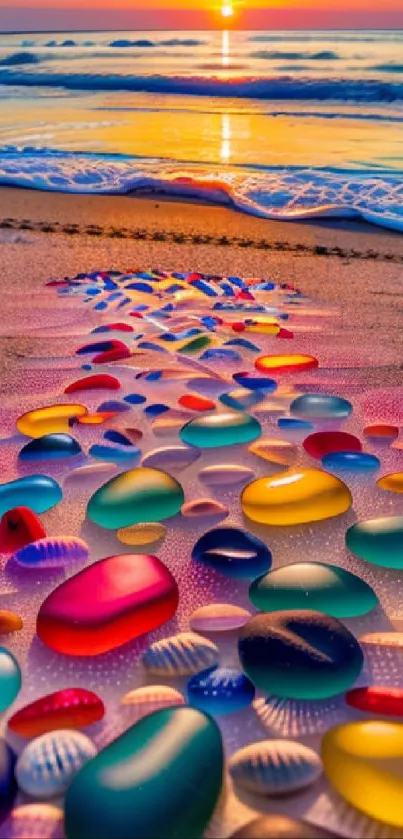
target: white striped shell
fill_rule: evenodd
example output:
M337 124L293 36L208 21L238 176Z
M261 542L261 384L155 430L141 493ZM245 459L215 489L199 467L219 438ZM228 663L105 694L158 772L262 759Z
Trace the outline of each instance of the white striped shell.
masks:
M59 537L46 537L35 541L28 544L13 554L12 559L25 568L44 568L63 567L72 562L86 562L89 557L89 550L87 544L81 539L69 536L63 536Z
M62 809L46 803L32 803L19 806L12 810L5 822L1 824L1 835L2 839L45 839L63 839L65 835L64 830L64 814Z
M124 695L120 701L121 709L125 716L133 723L154 712L161 709L186 704L184 696L178 691L169 686L159 685L152 685L138 688Z
M38 799L46 799L61 795L65 792L76 774L87 761L96 755L97 751L96 747L88 737L80 732L69 730L58 730L40 736L31 741L23 750L17 762L15 774L18 785L25 793Z
M237 751L231 758L229 762L229 771L232 778L238 785L251 792L262 795L278 795L295 792L315 782L322 773L322 763L318 755L311 749L297 742L289 740L267 740L251 744Z
M143 664L148 672L163 676L177 676L192 675L217 664L219 660L219 650L213 642L194 633L185 632L153 643L145 652L142 659Z
M203 606L194 611L190 618L190 625L191 629L197 632L216 632L231 631L243 627L250 618L251 614L247 609L231 604L222 604L219 603Z

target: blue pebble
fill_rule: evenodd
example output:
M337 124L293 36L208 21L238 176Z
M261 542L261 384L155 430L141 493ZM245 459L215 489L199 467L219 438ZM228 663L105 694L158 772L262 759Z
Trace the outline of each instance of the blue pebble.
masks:
M94 310L97 311L101 311L106 309L108 305L107 302L101 301L94 306Z
M134 290L138 292L147 293L152 293L153 289L151 285L145 282L134 282L129 284L125 285L125 289L130 290Z
M128 437L118 431L114 429L108 429L104 434L104 439L111 442L121 445L128 446L132 447L132 443Z
M133 405L142 404L146 401L146 397L140 394L136 394L135 393L127 395L124 399L125 401L126 402Z
M148 416L152 417L156 417L168 411L169 411L169 406L163 405L165 404L160 404L156 403L148 406L144 409L144 413Z
M85 345L78 349L76 352L77 355L90 354L96 354L112 350L114 345L109 339L104 341L98 342Z
M92 365L90 364L86 364L82 365L81 369L85 371L89 371L92 370Z
M52 433L32 440L21 449L19 456L19 460L45 460L66 458L76 456L81 453L82 449L78 442L68 434L62 433Z
M354 451L352 452L335 452L326 454L322 459L322 464L326 470L338 472L343 472L347 471L361 473L376 471L380 468L381 464L379 459L374 455L363 452Z
M147 341L143 341L137 345L139 349L143 349L161 353L167 353L167 350L159 345L156 344L152 342Z
M221 348L213 348L205 351L200 358L201 361L206 361L223 360L239 362L242 360L240 354L233 350Z
M62 490L58 483L50 477L42 475L31 475L0 485L0 517L6 512L18 506L26 506L31 508L35 512L39 514L45 512L61 501L62 497Z
M223 526L211 530L202 535L195 544L192 551L192 559L202 563L233 579L254 579L265 574L270 570L272 562L272 556L270 551L263 541L253 534L240 528L228 526Z
M238 338L236 339L231 339L225 342L224 346L238 346L250 350L254 352L260 352L260 348L249 340L242 338Z
M251 681L241 672L233 668L221 667L212 667L193 676L187 683L187 694L189 705L210 714L220 716L238 712L250 706L255 696L255 689Z
M113 447L100 445L101 444L95 444L90 448L89 453L90 456L103 461L119 464L128 462L133 463L137 461L141 455L141 451L135 447L131 447L131 449L118 449Z
M147 381L157 381L162 378L163 372L158 370L159 371L153 371L149 373L144 377L146 382Z
M106 412L122 412L129 411L130 407L123 402L112 400L107 400L99 405L95 412L101 413Z
M346 399L335 395L322 393L305 393L293 400L290 407L290 412L295 416L304 419L326 420L345 419L351 415L353 409L351 403Z
M284 417L278 419L277 423L280 428L291 430L300 430L313 429L314 425L310 422L294 418L288 417Z
M240 387L245 388L251 391L263 391L267 393L276 391L278 386L276 381L268 377L250 376L240 373L235 373L233 376L234 381L238 383Z

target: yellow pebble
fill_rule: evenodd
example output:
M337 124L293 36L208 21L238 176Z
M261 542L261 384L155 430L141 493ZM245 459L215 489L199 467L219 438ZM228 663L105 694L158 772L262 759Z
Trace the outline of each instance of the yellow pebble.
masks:
M258 523L277 526L294 525L322 520L342 514L351 507L352 497L348 487L338 478L324 471L316 469L294 469L269 477L263 477L252 482L245 487L241 495L241 506L246 516Z
M396 493L403 494L403 473L392 473L382 477L377 480L377 486L381 489Z
M117 532L117 539L123 544L133 546L143 546L152 544L164 538L166 534L166 528L163 524L157 523L141 523L138 524L119 529Z
M398 723L377 721L366 721L349 723L332 729L326 733L322 741L322 759L326 776L337 792L352 805L370 817L397 827L403 828L403 725Z
M285 466L290 465L295 462L298 451L297 447L289 441L267 438L262 438L252 443L249 447L249 452L275 465L280 465Z
M247 327L245 331L247 332L263 334L278 335L280 328L277 323L257 323Z
M21 630L23 626L23 622L21 618L16 614L10 611L4 610L0 610L0 635L12 633Z
M69 420L77 419L87 414L87 408L81 405L71 404L64 404L60 405L54 405L33 410L24 414L18 419L16 424L19 432L29 437L36 438L53 433L70 433L70 429Z

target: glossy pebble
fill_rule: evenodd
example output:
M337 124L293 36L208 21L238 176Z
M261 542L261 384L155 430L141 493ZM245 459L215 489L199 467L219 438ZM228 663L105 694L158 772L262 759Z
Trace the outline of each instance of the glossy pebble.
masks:
M307 355L296 355L266 355L258 357L255 361L255 367L259 372L276 374L283 373L295 373L304 372L318 367L318 361L315 357Z
M2 839L5 834L3 821L8 814L12 807L17 793L17 786L14 773L15 767L15 756L11 748L3 738L0 738L0 827Z
M237 389L226 392L220 395L219 400L224 406L233 410L236 411L246 412L251 410L254 406L259 404L265 397L265 393L258 391L253 391L243 388L237 388Z
M86 543L79 538L65 536L67 537L48 537L31 543L12 555L12 559L20 565L26 568L51 568L63 567L75 562L86 562L89 558L89 549Z
M385 442L389 443L396 439L399 435L399 430L398 426L385 424L373 424L365 427L363 431L364 436L372 439L380 443Z
M253 582L249 590L250 600L257 609L264 612L273 612L285 609L313 609L338 618L347 618L360 616L366 614L378 605L378 599L369 585L359 577L343 568L328 564L312 562L298 562L272 571Z
M160 469L168 472L177 471L181 471L189 467L199 459L201 453L197 448L179 445L158 448L149 452L143 457L142 466Z
M20 506L27 506L34 512L39 514L45 512L60 502L62 498L62 491L59 485L53 478L42 475L31 475L0 485L0 515L2 516L9 511Z
M40 639L48 646L58 652L69 655L90 656L104 653L165 624L175 614L178 603L178 589L172 574L157 557L149 555L123 554L99 560L65 581L50 593L40 608L37 620L37 632Z
M141 523L139 524L117 530L116 538L123 544L131 546L143 546L150 545L164 538L168 529L162 524L158 523Z
M291 465L296 461L298 454L298 450L296 446L290 442L278 439L265 438L261 438L249 446L249 452L262 459L269 462L274 466L287 466Z
M386 686L381 686L377 685L373 686L356 688L348 691L345 698L348 705L356 709L370 714L374 716L379 715L399 718L403 718L403 689Z
M270 814L271 815L263 815L250 822L235 832L231 834L230 839L341 839L338 835L330 832L323 828L314 825L303 820L294 819L287 816Z
M301 700L323 699L346 691L360 674L363 663L363 654L357 641L341 622L319 612L307 610L289 610L265 614L260 614L252 618L241 630L238 645L239 656L243 670L257 687L266 692L283 697Z
M97 750L91 740L84 734L70 730L59 730L54 732L50 732L34 739L25 747L17 762L16 769L16 777L18 785L24 793L38 799L45 799L62 795L68 788L76 774L88 760L95 756Z
M12 553L39 539L46 537L46 531L36 514L28 507L21 506L10 510L3 515L0 524L0 552L5 553Z
M322 459L325 455L334 454L340 452L360 452L362 448L361 443L358 438L351 434L340 431L320 431L310 435L304 440L303 445L306 452L312 457L316 459Z
M253 579L265 573L270 569L272 561L271 553L266 544L253 534L236 527L224 526L209 531L202 535L193 547L192 554L192 559L202 563L231 578L238 579Z
M198 479L203 483L212 487L223 487L244 484L254 478L255 474L251 468L245 466L234 464L229 464L225 463L204 467L198 474Z
M191 420L181 428L180 435L182 441L190 445L202 448L217 448L251 442L261 435L261 427L259 423L253 416L240 412L209 415Z
M403 783L402 771L403 753L403 724L381 721L373 721L351 722L332 729L326 733L322 741L322 758L326 777L337 791L346 801L371 818L399 828L403 828L403 810L402 805Z
M142 719L108 746L77 775L67 793L65 808L66 817L65 826L67 839L101 839L139 837L143 839L201 839L220 796L223 780L223 749L220 731L214 721L208 716L195 709L186 707L164 708ZM96 807L89 807L87 802L96 800Z
M254 376L246 372L238 373L233 375L233 379L240 387L248 389L252 391L258 390L267 393L273 392L277 389L277 385L276 381L268 377L262 376Z
M98 389L119 390L121 385L119 381L116 377L106 374L98 374L89 376L76 381L67 386L64 392L66 394L74 393L74 392Z
M355 555L375 565L387 568L403 569L403 515L382 518L359 521L347 530L345 539L347 548Z
M2 825L2 839L44 839L64 839L63 822L64 818L62 809L47 803L32 803L22 805L14 808L7 819Z
M91 457L99 459L105 462L110 462L121 466L133 465L140 459L141 451L137 448L132 446L123 448L119 448L112 446L108 446L96 444L91 446L88 453Z
M156 437L169 437L176 436L179 431L183 425L183 419L178 418L166 417L158 418L152 423L152 431Z
M202 606L195 610L190 617L189 621L191 629L195 632L205 632L209 633L233 631L242 627L250 619L251 615L249 611L243 608L230 603L226 604L215 603Z
M23 626L23 622L20 616L11 611L5 610L0 610L0 635L10 634L15 632L21 630Z
M87 512L89 519L102 527L109 529L118 529L139 523L160 521L174 516L179 512L184 501L184 494L181 485L170 475L163 471L146 467L139 467L119 475L108 482L93 495L88 503Z
M215 410L215 404L212 400L197 394L185 394L180 397L178 401L181 406L189 410L200 412Z
M44 696L17 711L8 721L8 728L20 737L31 738L59 729L80 729L99 721L104 717L105 709L102 700L94 693L82 688L66 688Z
M21 671L17 660L11 652L4 647L0 646L0 713L3 713L15 700L21 688Z
M336 452L327 454L322 458L322 463L324 468L329 471L340 472L350 472L360 474L370 473L378 470L381 464L379 459L374 455L368 453L357 451Z
M185 503L181 509L182 516L186 518L210 518L208 517L225 518L229 512L227 505L213 499L205 498L199 498Z
M352 504L352 497L349 489L340 479L324 471L313 469L294 469L269 477L260 478L245 487L241 495L241 504L243 511L248 518L259 523L275 526L295 525L322 520L340 515L348 510Z
M58 433L59 434L49 434L45 436L33 439L20 450L19 457L20 460L49 460L66 458L76 456L81 453L81 446L71 435Z
M255 688L249 679L241 672L233 668L223 667L213 667L196 674L187 682L187 697L190 705L215 716L231 714L243 710L251 705L255 695Z
M148 672L155 675L175 677L195 674L209 667L217 665L219 660L219 651L216 645L208 639L191 632L185 632L154 642L145 652L142 659L143 665Z
M399 494L403 494L403 473L401 472L388 474L382 477L377 480L377 485L380 489L391 492Z
M127 350L127 345L121 341L114 339L107 339L109 340L95 342L84 345L77 349L76 352L77 355L89 354L93 355L97 353L108 352L112 352L116 350Z
M348 418L351 414L353 409L351 404L347 399L333 395L318 393L305 393L294 400L290 406L290 412L295 416L306 419L321 420L338 420Z
M141 687L124 694L120 701L121 709L125 715L125 719L130 719L130 725L154 712L166 708L183 705L185 704L185 699L182 693L170 686L158 685L150 685Z
M29 412L20 417L17 421L17 428L20 433L33 438L42 437L49 434L68 433L70 429L70 422L78 419L84 416L88 413L87 408L81 405L67 404L55 405L37 409Z
M387 632L382 632L366 633L359 638L359 642L361 646L371 648L377 647L381 648L397 650L403 650L403 633L399 632L385 631Z
M311 748L290 740L266 740L253 743L237 751L229 760L229 773L235 783L250 792L260 795L282 795L297 792L315 782L322 773L322 763L320 758Z

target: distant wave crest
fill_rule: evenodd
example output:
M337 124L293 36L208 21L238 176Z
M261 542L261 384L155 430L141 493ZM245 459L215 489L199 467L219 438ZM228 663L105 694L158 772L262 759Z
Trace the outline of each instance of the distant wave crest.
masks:
M298 51L266 50L259 51L251 52L251 57L266 60L303 60L339 60L339 55L335 52L330 50L326 50L315 52Z
M10 55L0 59L0 66L14 66L29 65L38 64L40 61L39 57L34 53L22 52L17 52Z

